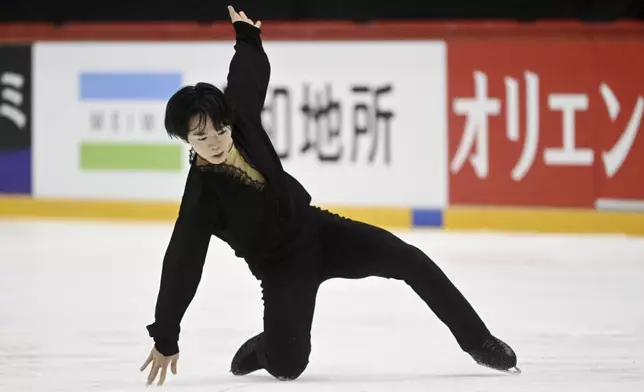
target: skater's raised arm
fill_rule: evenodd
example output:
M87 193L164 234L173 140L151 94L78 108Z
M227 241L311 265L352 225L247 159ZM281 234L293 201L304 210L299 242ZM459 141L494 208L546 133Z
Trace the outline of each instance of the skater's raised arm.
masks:
M235 53L231 61L227 80L226 97L227 102L239 121L244 122L261 122L261 111L264 105L271 72L269 60L262 46L260 22L255 23L242 12L238 13L230 6L229 11L236 35Z
M200 282L211 235L203 213L198 210L196 201L199 195L195 188L196 175L194 167L188 177L188 181L180 209L169 244L164 257L161 280L155 311L155 322L147 327L150 335L154 340L156 350L167 357L178 352L178 341L180 330L180 323L188 307L195 295Z

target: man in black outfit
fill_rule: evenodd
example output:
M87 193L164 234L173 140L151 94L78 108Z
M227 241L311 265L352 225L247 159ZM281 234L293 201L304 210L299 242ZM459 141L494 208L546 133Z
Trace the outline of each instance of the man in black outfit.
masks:
M167 103L165 124L168 134L192 145L191 164L179 213L164 259L154 323L146 327L155 344L141 370L152 364L147 384L152 384L161 371L159 383L164 383L168 365L176 373L180 322L198 287L210 239L213 235L228 243L238 257L243 258L256 278L261 281L265 309L263 331L243 344L232 360L231 373L243 376L262 368L280 380L295 380L307 367L311 349L310 334L317 293L321 283L332 278L358 279L373 276L404 280L451 331L460 347L482 365L505 371L516 367L516 355L508 345L493 336L468 302L432 260L421 251L385 230L341 217L310 205L311 197L298 181L285 172L268 136L262 127L261 113L270 77L270 66L260 38L260 22L255 23L229 6L236 37L235 54L231 62L225 94L210 84L203 83L182 88Z

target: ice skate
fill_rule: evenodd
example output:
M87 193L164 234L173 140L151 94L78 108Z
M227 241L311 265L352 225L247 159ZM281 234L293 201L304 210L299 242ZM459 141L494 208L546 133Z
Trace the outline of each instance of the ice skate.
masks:
M520 374L521 370L517 367L517 358L515 353L509 345L494 336L490 335L482 344L479 348L473 349L468 352L477 363L483 366L512 374Z
M257 357L256 350L261 334L250 339L241 346L233 358L231 363L231 367L230 371L233 375L240 376L246 375L254 372L262 368Z

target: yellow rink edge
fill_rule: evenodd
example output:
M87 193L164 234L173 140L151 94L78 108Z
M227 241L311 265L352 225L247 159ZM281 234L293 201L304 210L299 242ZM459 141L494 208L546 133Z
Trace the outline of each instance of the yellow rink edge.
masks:
M619 233L633 235L644 235L644 212L632 212L564 209L532 209L506 208L454 207L447 209L444 213L444 228L450 230L480 230L484 229L492 231L521 232L576 233Z
M628 212L560 209L482 208L478 207L452 207L442 211L442 223L434 226L456 231L479 230L518 232L576 233L619 233L644 236L644 212ZM27 196L0 196L0 217L5 218L30 219L61 219L84 220L129 221L174 221L178 211L179 203L153 201L147 202L57 199L37 199ZM349 218L382 227L397 229L406 229L419 226L417 222L413 222L414 210L409 208L325 206L328 210Z
M177 216L179 204L174 202L146 202L87 200L55 199L34 199L30 197L14 197L0 196L0 217L27 219L70 219L93 220L126 221L174 221ZM411 210L407 208L373 207L334 207L324 206L330 211L352 219L383 227L400 228L411 228Z

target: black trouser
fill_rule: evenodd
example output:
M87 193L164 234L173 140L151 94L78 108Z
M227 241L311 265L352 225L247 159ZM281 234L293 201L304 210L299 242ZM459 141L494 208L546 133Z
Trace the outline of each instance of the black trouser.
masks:
M283 379L295 379L306 369L311 349L310 334L318 289L321 283L332 278L345 278L356 279L374 276L403 280L414 290L438 317L452 332L461 348L466 351L480 344L489 331L468 302L433 261L421 251L385 230L366 224L339 217L325 211L315 210L320 225L318 235L311 244L291 258L277 263L261 277L264 303L264 331L260 335L255 353L258 357L260 365L275 377Z

